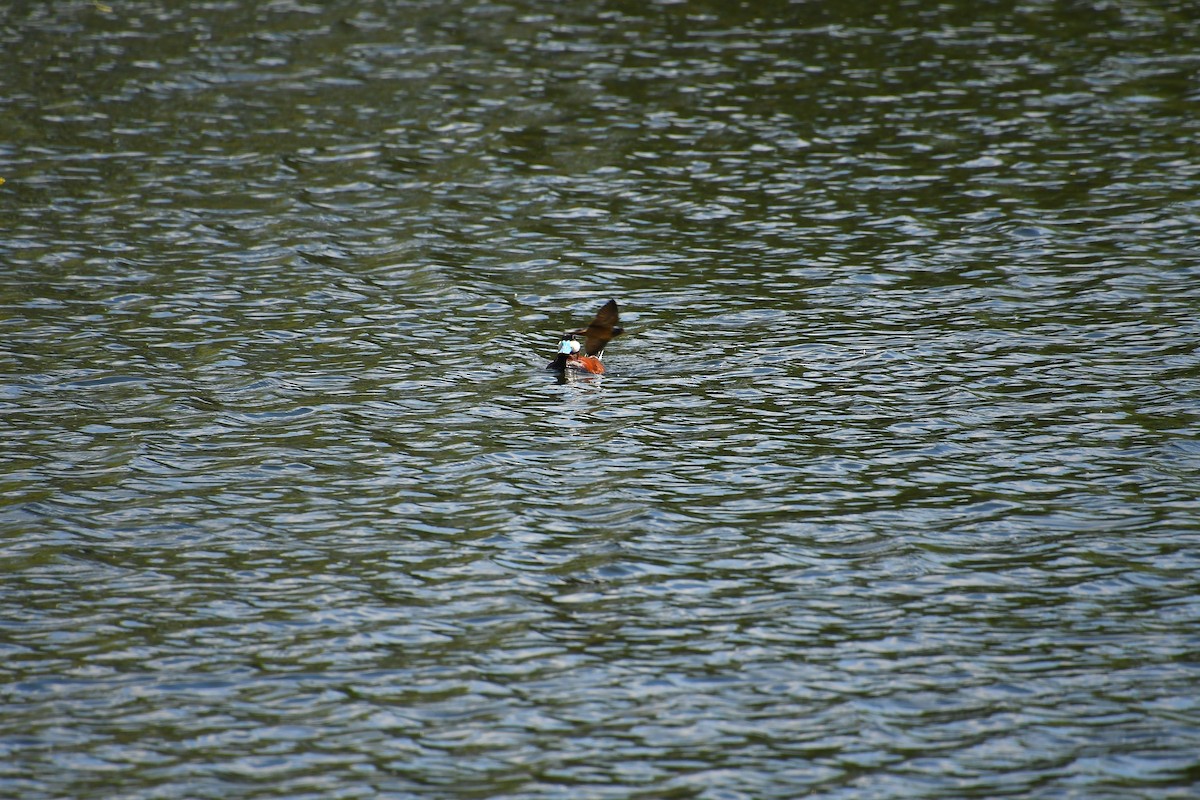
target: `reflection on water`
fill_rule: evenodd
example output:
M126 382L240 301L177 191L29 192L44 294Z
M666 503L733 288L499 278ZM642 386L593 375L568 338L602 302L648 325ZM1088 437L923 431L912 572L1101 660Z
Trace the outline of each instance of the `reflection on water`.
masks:
M1189 797L1197 779L1198 406L1196 24L1183 3L957 8L932 4L635 4L609 1L554 8L525 3L34 4L4 11L0 175L0 407L3 411L0 795L24 797L861 797ZM607 375L560 384L544 367L556 340L614 296L627 332L606 351Z

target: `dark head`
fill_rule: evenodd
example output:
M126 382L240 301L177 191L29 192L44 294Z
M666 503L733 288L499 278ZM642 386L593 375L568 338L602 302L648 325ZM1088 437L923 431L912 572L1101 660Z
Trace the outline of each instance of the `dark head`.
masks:
M547 365L547 369L553 369L559 372L564 372L569 358L580 350L581 346L578 340L572 334L567 334L559 343L558 351L554 360Z

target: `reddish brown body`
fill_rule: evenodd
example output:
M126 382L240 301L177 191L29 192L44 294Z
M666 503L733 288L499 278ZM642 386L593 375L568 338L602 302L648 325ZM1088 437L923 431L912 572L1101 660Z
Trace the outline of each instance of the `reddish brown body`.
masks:
M605 371L603 364L598 357L584 355L573 355L567 358L566 369L575 370L592 374L603 374Z

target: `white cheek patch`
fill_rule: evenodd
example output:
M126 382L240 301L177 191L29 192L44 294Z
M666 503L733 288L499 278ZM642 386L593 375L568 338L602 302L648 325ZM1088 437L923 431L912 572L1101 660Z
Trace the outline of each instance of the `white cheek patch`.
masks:
M581 348L580 343L576 340L570 340L571 348L571 353L577 353Z

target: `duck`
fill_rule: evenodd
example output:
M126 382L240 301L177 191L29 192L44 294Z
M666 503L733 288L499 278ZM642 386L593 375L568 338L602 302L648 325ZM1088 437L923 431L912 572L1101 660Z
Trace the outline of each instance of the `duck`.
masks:
M598 312L590 323L585 327L565 334L559 343L557 355L546 367L561 374L580 373L597 375L604 374L605 369L601 359L606 345L615 337L623 332L623 328L619 327L619 311L617 302L611 298Z

